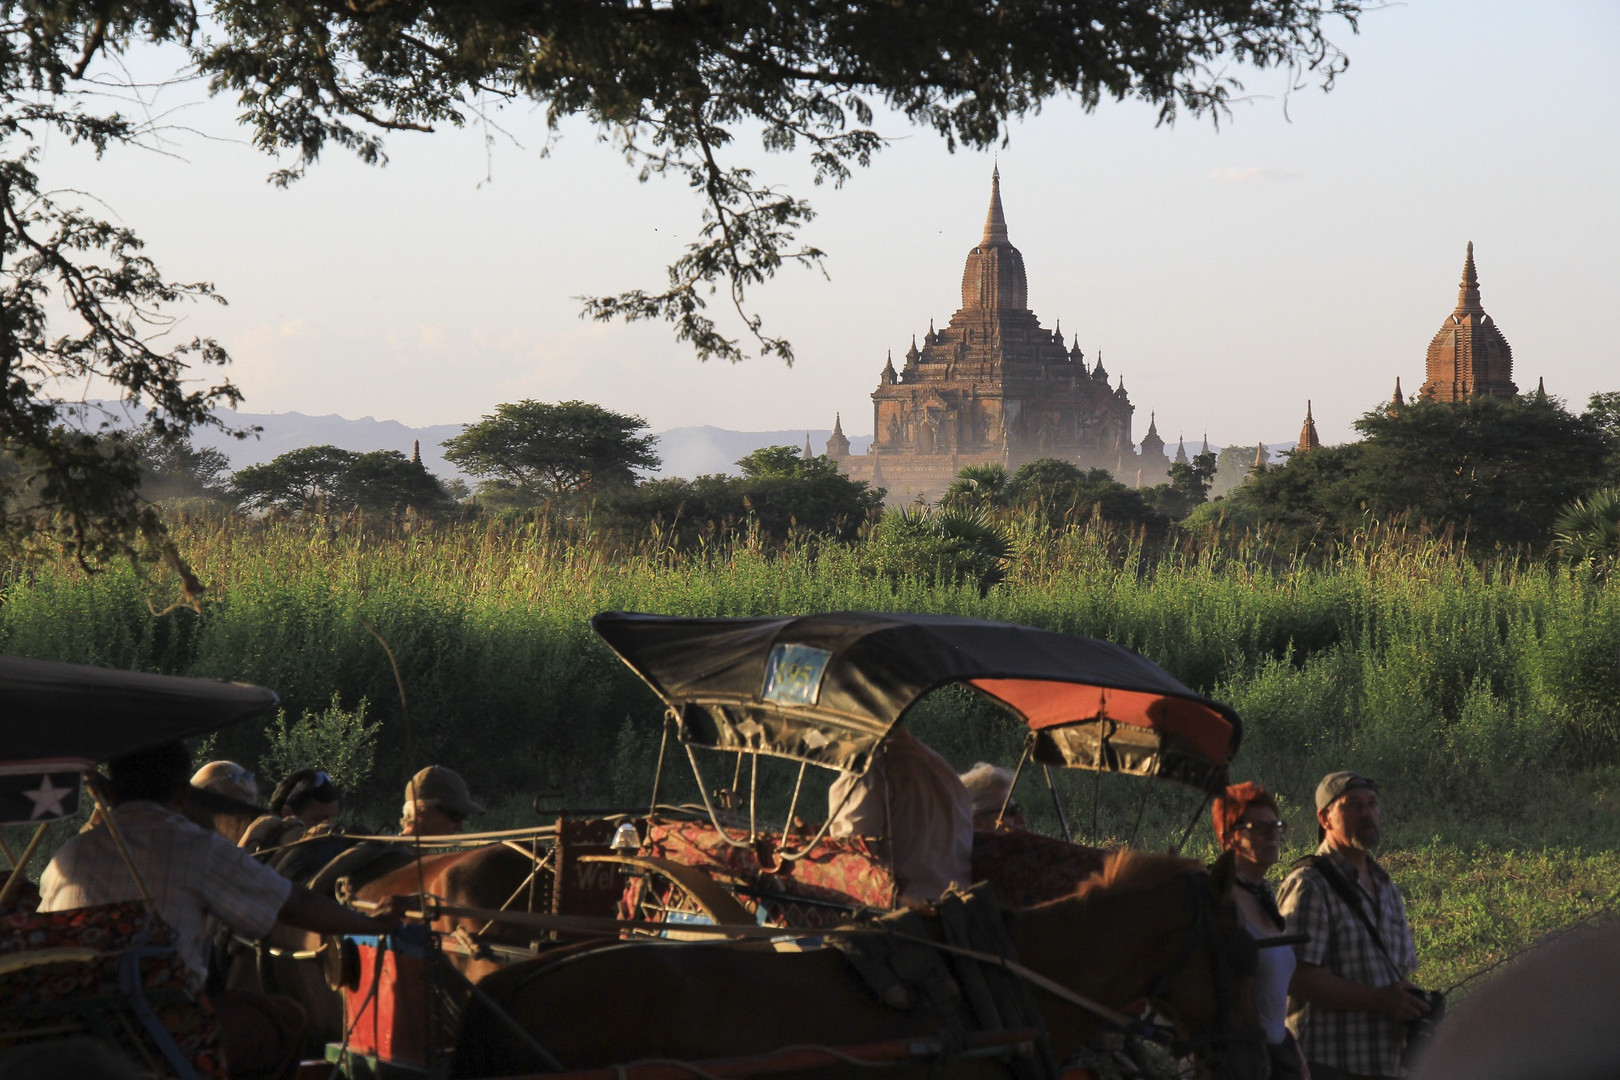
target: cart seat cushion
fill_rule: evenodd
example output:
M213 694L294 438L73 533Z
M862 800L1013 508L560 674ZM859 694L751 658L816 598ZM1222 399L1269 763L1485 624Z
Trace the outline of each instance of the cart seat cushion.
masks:
M703 869L722 884L743 885L782 895L883 910L893 907L895 882L888 866L862 837L823 838L801 860L783 861L769 872L761 866L759 848L737 848L720 837L712 824L705 822L652 823L643 853ZM794 849L807 841L808 837L788 836L783 845ZM833 912L830 921L843 922L847 914Z
M227 1076L218 1045L218 1026L212 1011L194 999L188 987L186 968L176 953L166 947L168 930L141 902L127 902L48 913L13 913L0 919L0 954L24 960L33 952L43 961L0 976L0 1048L28 1043L42 1030L62 1038L64 1025L112 1041L135 1061L163 1061L162 1049L142 1027L139 1004L126 995L119 975L132 950L156 946L160 951L130 961L139 967L135 981L141 998L178 1049L202 1078ZM51 963L52 950L94 949L93 960Z
M971 873L975 882L988 881L994 886L997 900L1006 908L1022 908L1072 894L1083 881L1101 870L1104 858L1110 853L1108 849L1088 847L1028 832L975 832Z

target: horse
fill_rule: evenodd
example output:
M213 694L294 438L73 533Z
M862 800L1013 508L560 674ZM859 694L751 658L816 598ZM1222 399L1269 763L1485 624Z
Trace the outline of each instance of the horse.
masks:
M1613 1080L1620 1062L1620 1028L1613 1022L1620 1009L1620 928L1613 925L1568 935L1565 939L1541 946L1501 972L1456 1007L1417 1061L1411 1080L1538 1080L1546 1076L1562 1080Z
M650 1058L692 1061L760 1055L791 1045L850 1046L935 1035L937 1025L925 1014L889 1008L854 974L838 950L827 948L782 953L764 945L650 942L563 950L489 975L478 985L482 993L468 1004L454 1061L455 1076L471 1077L599 1067ZM1005 914L1019 960L1033 972L1114 1010L1148 1004L1180 1032L1182 1053L1197 1053L1207 1072L1224 1080L1264 1078L1269 1068L1250 988L1257 953L1232 904L1230 871L1209 872L1188 859L1120 852L1069 896ZM1102 1029L1098 1017L1067 998L1033 987L1054 1062L1064 1062ZM983 1058L954 1058L945 1068L953 1076L974 1076L996 1067ZM854 1066L830 1066L817 1074L860 1076ZM532 1038L516 1039L509 1029L514 1021ZM656 1009L632 1007L631 1002L656 1001Z
M350 891L353 899L369 903L381 903L396 895L422 895L450 906L528 910L528 895L550 896L545 876L530 882L537 869L532 855L506 844L492 844L463 851L426 855L373 879ZM449 962L471 982L476 982L504 965L498 960L466 946L465 938L476 935L480 944L526 946L531 933L474 918L439 915L431 926L443 938L455 938L463 930L462 948L447 950ZM401 843L399 851L409 854L411 846Z

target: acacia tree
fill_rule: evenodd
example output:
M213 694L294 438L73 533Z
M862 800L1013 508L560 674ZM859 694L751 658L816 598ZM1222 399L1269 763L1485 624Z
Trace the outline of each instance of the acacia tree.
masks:
M554 404L528 400L505 404L444 443L447 459L485 482L481 491L525 503L594 493L608 487L633 485L638 470L655 470L662 461L655 451L656 437L642 434L648 423L641 417L616 412L577 399Z

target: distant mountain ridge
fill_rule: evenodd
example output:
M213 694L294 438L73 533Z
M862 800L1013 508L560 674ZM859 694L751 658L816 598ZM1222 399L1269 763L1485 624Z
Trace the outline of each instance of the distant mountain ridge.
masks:
M291 450L314 445L330 445L356 452L393 449L409 456L414 442L420 441L422 460L430 472L447 479L463 475L444 458L442 442L462 432L465 424L447 424L413 427L397 421L290 412L261 414L221 412L220 417L236 428L259 426L262 430L258 437L239 441L212 428L193 432L193 445L217 448L228 456L233 470L268 461ZM663 464L657 476L690 478L707 473L737 474L736 461L759 448L780 445L802 448L808 436L813 453L823 454L831 429L789 429L766 431L737 431L706 425L674 428L655 433ZM1292 442L1266 444L1270 461L1279 462L1283 451L1295 448ZM850 436L852 454L868 452L872 436Z
M216 448L228 456L233 470L268 461L284 453L306 446L329 445L356 452L393 449L410 456L414 442L420 442L422 461L429 471L446 479L462 474L444 458L442 442L461 433L466 424L447 424L413 427L397 421L288 412L263 414L219 413L222 420L237 428L261 427L258 437L238 440L211 428L194 431L193 445ZM655 434L663 464L657 475L667 477L690 477L712 473L737 473L735 461L758 449L775 445L803 446L807 433L815 453L823 453L831 429L740 432L709 426L672 428ZM850 437L852 452L864 453L871 441L870 435Z

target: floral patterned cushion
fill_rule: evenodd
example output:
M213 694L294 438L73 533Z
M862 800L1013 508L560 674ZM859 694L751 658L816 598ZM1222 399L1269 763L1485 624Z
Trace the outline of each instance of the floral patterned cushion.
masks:
M846 923L857 908L890 909L894 898L894 879L888 868L861 837L835 839L823 837L804 858L788 862L777 857L779 837L768 833L757 846L740 848L727 843L709 822L652 822L640 853L701 869L723 886L744 889L735 898L764 924L811 928ZM626 899L628 910L634 910L642 882L632 879ZM784 843L792 849L802 846L810 838L789 835Z
M994 886L998 901L1004 908L1021 908L1072 894L1081 882L1101 869L1103 860L1110 852L1106 849L1087 847L1028 832L975 832L972 856L972 876L975 882L988 881Z
M218 1045L218 1025L211 1011L190 994L184 966L176 954L165 949L146 956L145 949L166 944L169 930L138 901L49 913L14 912L0 918L0 967L13 957L27 965L0 973L0 1049L32 1040L36 1030L71 1025L115 1043L137 1063L153 1063L172 1074L158 1043L141 1026L140 1010L125 991L125 978L139 987L139 994L199 1077L224 1078L228 1076ZM49 950L66 948L93 949L95 958L52 960ZM121 1023L117 1012L134 1013Z

